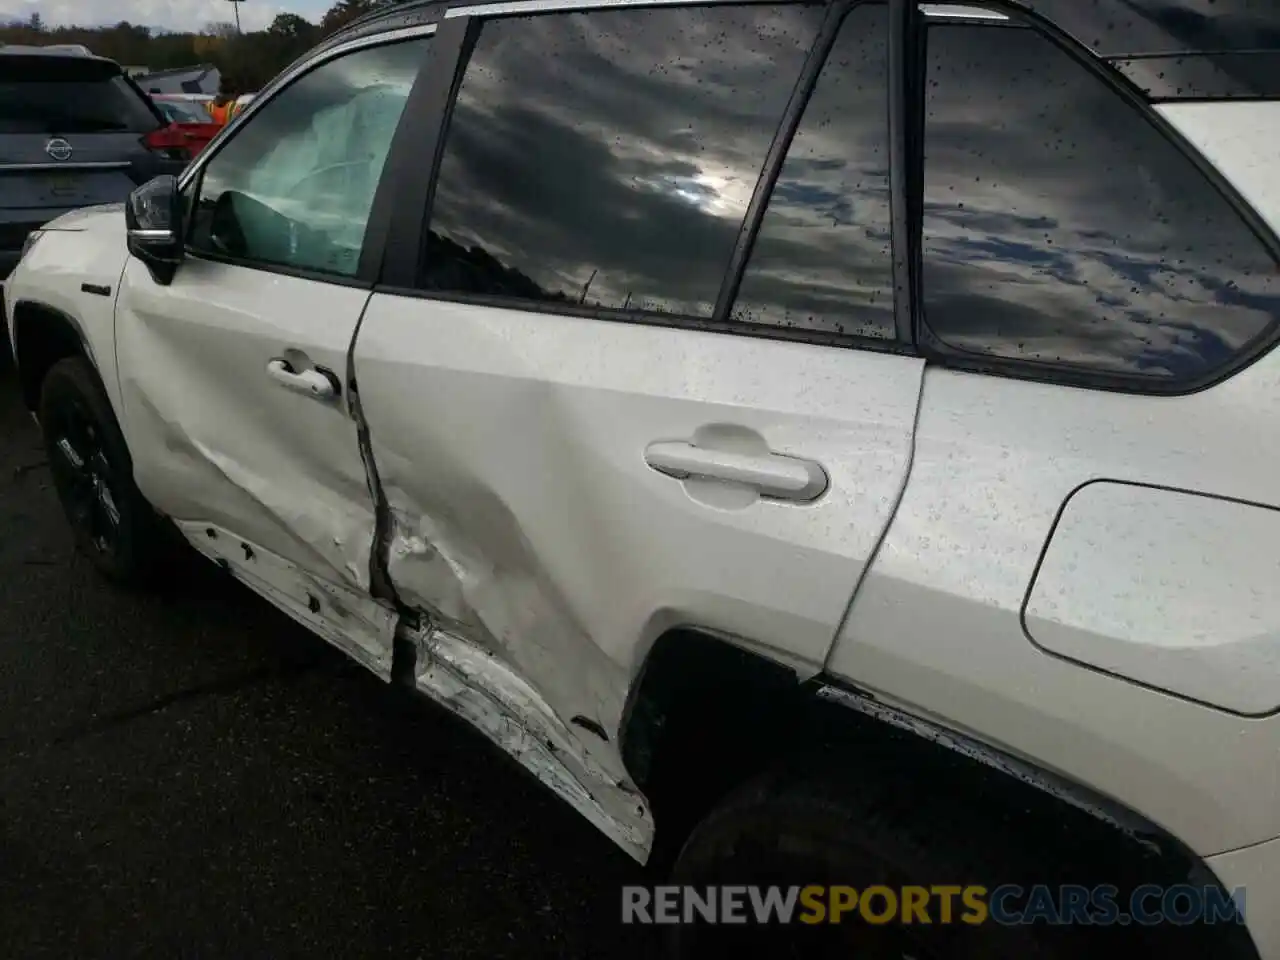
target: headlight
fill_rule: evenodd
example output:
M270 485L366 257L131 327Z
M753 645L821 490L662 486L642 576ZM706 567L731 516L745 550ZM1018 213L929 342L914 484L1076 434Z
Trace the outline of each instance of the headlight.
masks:
M44 232L40 230L35 230L28 234L23 243L20 254L19 260L25 257L36 241Z

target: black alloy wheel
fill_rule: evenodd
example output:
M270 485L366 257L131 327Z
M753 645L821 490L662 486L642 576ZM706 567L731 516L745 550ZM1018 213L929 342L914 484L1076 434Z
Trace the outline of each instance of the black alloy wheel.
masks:
M52 441L49 449L50 467L59 496L78 543L108 558L114 558L120 546L121 515L117 502L115 472L104 449L100 432L81 398L70 398L54 407L47 429Z
M57 493L79 548L107 578L134 586L148 583L160 574L168 543L162 523L135 485L129 452L104 388L90 362L81 355L60 360L50 368L42 383L39 414L48 460Z

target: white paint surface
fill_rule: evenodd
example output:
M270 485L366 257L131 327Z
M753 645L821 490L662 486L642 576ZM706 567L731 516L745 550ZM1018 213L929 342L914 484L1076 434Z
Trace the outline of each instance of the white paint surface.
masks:
M383 679L390 678L394 640L400 615L389 605L372 599L363 591L320 578L224 528L212 527L203 522L181 521L176 526L196 549L214 562L223 563L230 572L249 587L334 646Z
M1280 709L1280 510L1150 487L1105 482L1088 484L1070 497L1052 536L1025 609L1027 634L1044 650L1177 694L1244 715L1265 714Z
M296 366L308 361L344 376L347 348L368 295L366 291L187 257L169 287L156 284L140 261L130 260L121 282L116 321L124 427L139 488L158 510L196 530L206 526L228 531L270 556L351 598L370 600L370 556L374 526L374 506L358 444L356 426L341 400L323 400L288 389L270 375L268 365L275 358L288 355ZM309 606L302 580L275 580L277 590L292 582L296 587L283 604L291 613ZM249 582L260 578L259 568L233 549L225 558ZM331 632L344 629L330 608L324 608Z
M77 325L91 359L101 376L109 398L119 416L120 399L115 360L114 325L114 296L126 258L123 204L113 204L76 211L55 219L45 227L46 233L33 247L5 283L6 316L11 339L17 332L13 325L15 304L23 299L51 307L72 318ZM84 282L112 289L113 297L103 297L84 293L80 288Z
M1280 960L1280 839L1209 858L1208 865L1229 893L1241 887L1245 889L1244 916L1251 936L1257 949L1260 960Z
M492 308L378 294L369 305L356 345L356 371L381 479L395 519L389 572L403 601L430 612L445 631L493 655L533 688L563 725L578 714L601 725L609 741L573 728L572 734L611 777L625 778L617 736L628 692L654 640L672 626L692 625L763 642L768 653L816 672L827 654L850 596L893 509L904 480L922 369L917 359L669 328ZM751 434L765 451L821 463L831 481L827 491L809 503L766 500L741 483L666 476L644 462L651 443ZM629 805L609 811L624 823L635 814Z
M1190 102L1160 104L1157 110L1227 178L1276 233L1280 232L1280 125L1280 101Z
M1160 484L1273 505L1280 503L1280 452L1275 419L1280 400L1280 355L1274 352L1217 387L1185 397L1145 397L1040 384L932 368L926 374L911 475L901 504L831 658L830 669L906 709L993 745L1109 796L1153 820L1205 856L1280 836L1280 718L1248 719L1134 684L1048 654L1027 641L1020 615L1039 558L1061 504L1082 483L1100 479Z

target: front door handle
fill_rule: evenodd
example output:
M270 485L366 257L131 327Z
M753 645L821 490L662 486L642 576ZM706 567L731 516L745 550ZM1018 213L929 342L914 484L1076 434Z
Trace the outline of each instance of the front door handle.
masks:
M338 396L340 388L336 376L330 371L318 367L296 370L286 359L274 358L267 363L267 372L270 377L285 388L323 400L329 400Z
M655 470L678 479L703 478L739 484L754 488L761 496L778 499L805 501L816 499L827 489L828 477L822 466L816 462L769 453L751 454L701 447L681 440L650 443L645 452L646 463Z

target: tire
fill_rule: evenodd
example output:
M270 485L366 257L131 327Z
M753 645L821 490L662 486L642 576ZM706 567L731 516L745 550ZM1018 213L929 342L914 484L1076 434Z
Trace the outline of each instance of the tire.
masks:
M51 367L41 384L39 415L47 457L59 500L71 526L77 548L105 577L124 586L144 586L154 584L161 570L168 543L162 523L134 483L131 458L122 433L98 375L87 359L79 356L62 359Z
M669 883L680 886L760 885L765 886L847 885L860 893L874 884L891 889L900 899L903 886L980 885L991 891L1008 882L1024 886L1114 881L1060 862L1056 847L1071 837L1048 838L1039 850L1012 824L949 796L928 790L880 786L872 776L860 782L824 776L764 777L730 798L693 830L676 861ZM747 906L748 925L677 924L668 928L667 958L678 960L741 956L898 960L1079 960L1103 944L1127 951L1116 955L1183 956L1183 951L1144 953L1146 931L1119 927L974 924L955 921L967 911L961 896L953 897L953 922L942 924L939 900L929 901L930 923L868 923L853 911L836 924L754 924ZM874 915L886 913L884 894L876 894Z
M0 283L0 375L8 375L13 372L14 364L10 330L3 299L3 283Z

